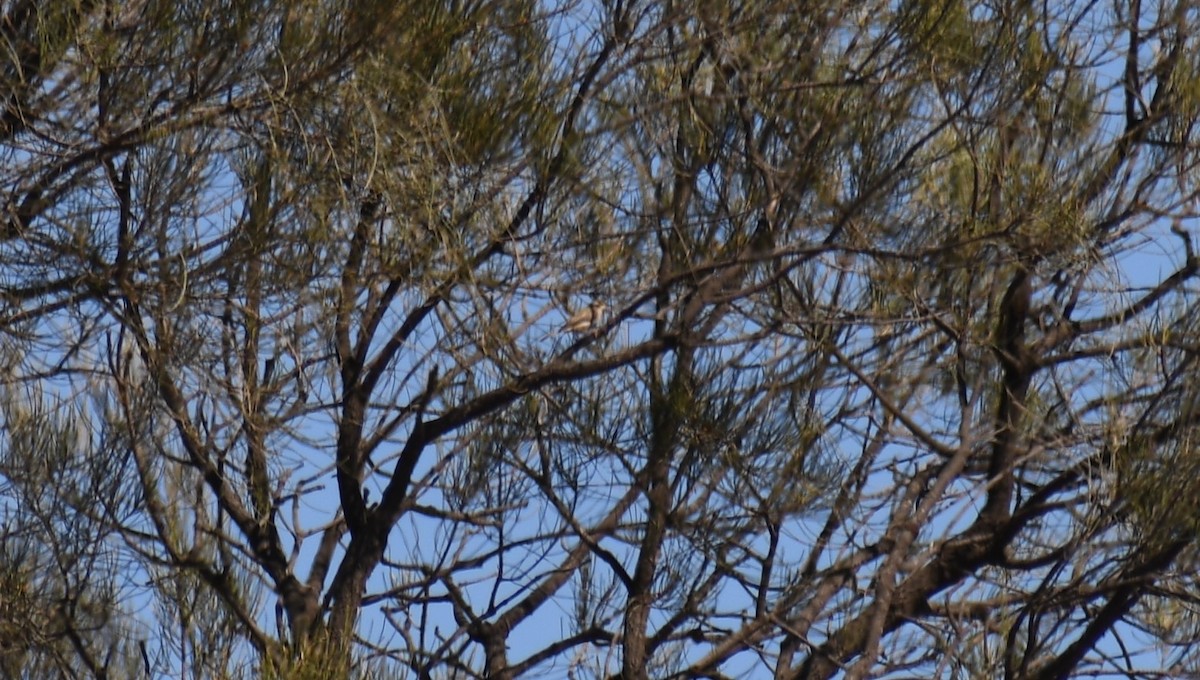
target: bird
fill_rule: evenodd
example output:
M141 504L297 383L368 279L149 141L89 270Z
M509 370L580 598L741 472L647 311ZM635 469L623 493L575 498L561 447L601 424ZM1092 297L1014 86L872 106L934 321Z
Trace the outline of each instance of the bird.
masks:
M574 333L585 333L590 331L600 324L607 306L603 301L596 300L586 307L573 314L563 325L559 330L559 333L569 332Z

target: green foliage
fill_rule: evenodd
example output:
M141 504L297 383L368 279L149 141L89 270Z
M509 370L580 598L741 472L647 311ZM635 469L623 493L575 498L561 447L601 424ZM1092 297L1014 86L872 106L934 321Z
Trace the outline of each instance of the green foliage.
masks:
M0 11L6 93L0 101L0 415L0 669L11 675L257 677L581 677L1084 676L1131 672L1104 646L1141 626L1166 673L1188 673L1200 659L1171 628L1188 625L1197 532L1194 444L1195 258L1198 26L1186 3L1126 7L943 0L698 3L372 0L65 2L13 2ZM565 317L597 300L609 309L587 332L558 331Z

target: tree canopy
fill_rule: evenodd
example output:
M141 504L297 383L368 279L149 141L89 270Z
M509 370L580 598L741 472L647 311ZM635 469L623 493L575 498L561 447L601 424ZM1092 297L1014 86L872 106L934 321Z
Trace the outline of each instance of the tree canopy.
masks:
M0 677L826 678L1143 678L1200 675L1200 497L1197 234L1200 15L1189 1L745 0L738 2L555 0L5 0L0 13ZM585 308L591 322L561 327Z

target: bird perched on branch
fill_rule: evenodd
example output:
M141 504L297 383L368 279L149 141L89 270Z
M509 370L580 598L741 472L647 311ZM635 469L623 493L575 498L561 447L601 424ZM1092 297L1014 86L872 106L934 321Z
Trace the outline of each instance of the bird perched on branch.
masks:
M573 314L563 325L559 330L559 333L569 332L574 333L587 333L600 325L607 306L604 302L597 300Z

